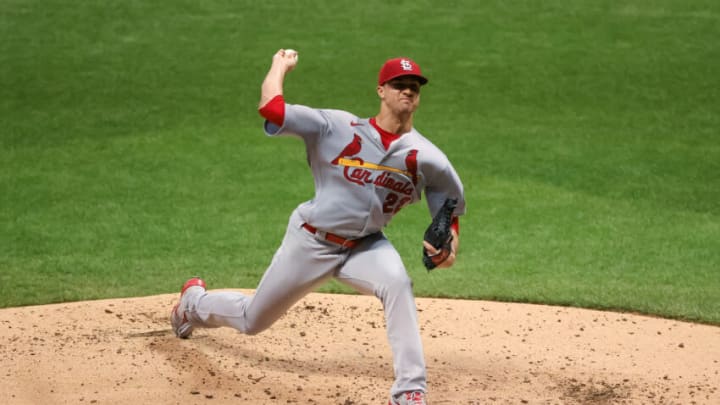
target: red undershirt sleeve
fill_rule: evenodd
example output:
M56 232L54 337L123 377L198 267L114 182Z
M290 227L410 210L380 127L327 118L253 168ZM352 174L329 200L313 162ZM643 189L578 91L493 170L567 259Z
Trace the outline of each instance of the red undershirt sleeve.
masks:
M284 98L282 94L276 96L259 109L259 114L272 123L280 127L282 127L284 121L285 109L285 103Z
M451 229L455 230L455 231L459 237L459 221L458 217L453 217L451 225Z

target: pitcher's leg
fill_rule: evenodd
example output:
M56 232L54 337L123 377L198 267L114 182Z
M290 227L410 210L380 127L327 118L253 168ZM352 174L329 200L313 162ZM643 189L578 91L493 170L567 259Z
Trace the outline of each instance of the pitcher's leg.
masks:
M256 334L268 328L299 300L329 278L344 259L343 255L333 254L326 244L321 243L305 230L300 227L301 223L297 215L293 215L282 243L253 295L247 295L237 292L208 292L197 298L194 310L189 312L189 318L194 325L204 327L228 326L247 334Z
M388 240L383 237L376 237L362 244L355 249L337 275L338 280L353 287L363 293L376 295L383 304L389 342L393 355L395 378L391 391L392 396L409 391L427 391L426 369L415 304L411 281L398 253Z

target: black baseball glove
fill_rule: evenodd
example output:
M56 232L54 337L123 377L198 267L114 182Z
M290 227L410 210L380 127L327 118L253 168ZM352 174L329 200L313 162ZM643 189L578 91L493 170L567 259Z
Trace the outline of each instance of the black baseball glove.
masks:
M444 203L440 210L437 212L428 228L426 230L423 239L439 251L433 255L429 255L427 249L423 247L423 262L428 271L432 270L446 260L452 252L452 243L453 238L451 230L452 215L457 205L458 200L448 198Z

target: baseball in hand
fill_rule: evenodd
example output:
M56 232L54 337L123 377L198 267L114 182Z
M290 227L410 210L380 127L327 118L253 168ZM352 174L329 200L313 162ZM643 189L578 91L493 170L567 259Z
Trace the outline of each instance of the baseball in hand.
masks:
M293 49L286 49L285 51L285 55L290 57L294 57L297 61L298 57L298 52Z

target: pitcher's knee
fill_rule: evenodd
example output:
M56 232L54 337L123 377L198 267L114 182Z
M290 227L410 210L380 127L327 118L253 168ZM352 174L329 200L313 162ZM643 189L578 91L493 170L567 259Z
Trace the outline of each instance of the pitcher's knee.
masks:
M242 330L244 334L249 335L256 335L264 331L270 327L272 323L269 323L261 321L255 322L248 322Z
M267 315L265 316L254 318L255 317L247 318L241 330L244 334L251 335L256 335L270 328L279 318L274 316Z
M402 274L398 274L386 280L382 285L378 287L376 291L376 295L382 300L389 295L395 296L399 294L404 292L408 292L412 293L413 286L412 281L408 275L403 271Z

